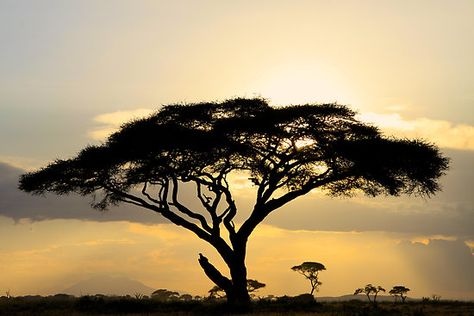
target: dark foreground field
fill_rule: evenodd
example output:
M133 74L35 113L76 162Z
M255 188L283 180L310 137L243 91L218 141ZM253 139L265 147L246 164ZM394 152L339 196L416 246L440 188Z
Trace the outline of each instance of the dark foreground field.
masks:
M139 299L120 297L115 298L90 296L85 296L80 298L70 297L56 297L0 298L0 315L78 315L125 315L129 316L176 315L184 316L191 315L266 315L270 316L287 315L356 316L389 315L432 316L451 315L456 316L460 315L474 316L474 302L445 301L433 302L409 302L404 304L387 302L380 303L377 307L372 306L365 302L357 301L319 303L313 302L298 302L289 298L275 301L257 301L251 305L250 310L242 311L228 306L223 302L201 301L175 302L159 302L149 299Z

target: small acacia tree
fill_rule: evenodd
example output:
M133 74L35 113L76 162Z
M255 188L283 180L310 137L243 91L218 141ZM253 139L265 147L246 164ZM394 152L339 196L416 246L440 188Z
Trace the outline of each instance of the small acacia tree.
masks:
M247 287L248 293L252 296L253 293L257 291L257 290L266 286L267 285L256 280L251 279L247 279ZM209 295L209 298L212 298L217 299L225 297L226 295L224 290L218 286L215 286L208 291Z
M188 230L214 247L228 266L230 277L225 276L201 254L198 262L208 277L226 292L228 301L245 303L250 301L247 286L246 250L249 237L257 226L272 212L318 187L333 195L350 195L359 190L372 197L380 194L399 195L403 193L411 194L430 195L439 190L438 179L448 167L448 161L435 146L419 140L384 138L377 128L357 121L354 112L345 106L332 104L272 107L263 99L242 99L238 98L219 103L212 102L186 105L167 105L149 117L132 121L124 125L101 145L85 147L75 158L55 161L41 170L22 175L19 186L21 190L35 194L51 192L61 195L73 192L94 196L93 206L102 209L122 203L128 203L156 212L171 222ZM238 211L228 179L231 173L246 173L255 188L255 202L247 217L238 226L234 221ZM182 190L192 186L196 189L195 202L183 199Z
M151 294L151 298L156 300L165 302L166 301L171 301L178 300L179 296L179 293L174 291L170 291L166 289L158 289Z
M371 284L367 284L364 288L359 288L355 290L354 295L359 295L357 294L363 293L367 296L368 300L374 304L376 304L376 302L377 296L379 292L385 292L386 290L380 286L375 286ZM370 295L373 295L373 299L371 301Z
M209 298L214 299L219 299L225 297L225 291L221 288L219 286L215 285L208 291L209 295Z
M406 299L406 293L410 291L410 289L404 286L397 285L399 286L394 286L389 292L389 294L394 296L396 301L397 297L401 297L400 298L403 304L404 303Z
M323 284L319 280L319 272L326 269L324 265L320 263L316 262L305 262L300 265L294 266L291 269L303 275L307 279L310 281L311 285L311 290L310 294L313 295L314 292L319 290L319 286Z

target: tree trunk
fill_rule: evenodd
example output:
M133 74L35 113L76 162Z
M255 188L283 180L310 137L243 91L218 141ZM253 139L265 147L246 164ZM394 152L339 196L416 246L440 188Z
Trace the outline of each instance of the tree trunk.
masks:
M210 263L206 257L201 254L198 260L205 273L214 283L225 291L228 303L241 306L246 306L250 304L250 296L247 289L247 273L245 265L245 255L238 255L234 253L231 259L225 260L230 270L231 276L231 280L224 276Z
M369 303L373 302L372 301L369 294L367 292L366 295L368 299Z
M228 293L228 302L232 304L241 305L248 305L250 302L250 296L247 289L247 272L244 260L240 258L235 258L234 261L229 268L231 273L232 282L232 286L230 295L230 297Z

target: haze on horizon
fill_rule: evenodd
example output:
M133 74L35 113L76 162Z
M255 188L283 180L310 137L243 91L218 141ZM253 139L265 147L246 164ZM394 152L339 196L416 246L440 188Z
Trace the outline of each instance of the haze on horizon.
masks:
M318 261L326 264L319 296L336 296L350 293L369 282L388 288L401 283L412 289L410 296L419 297L440 294L443 298L474 299L474 199L472 195L474 150L474 4L471 0L445 1L259 1L224 2L220 1L24 1L0 0L0 241L0 293L10 289L13 295L57 293L94 275L122 276L140 281L148 286L204 295L212 285L197 264L197 253L204 252L215 262L218 256L199 239L151 213L129 207L114 208L103 214L89 208L88 200L77 197L31 197L16 190L19 173L40 167L57 158L69 158L88 144L97 144L127 120L149 114L162 104L260 96L268 99L274 106L312 102L336 102L349 105L360 113L360 119L379 125L385 133L401 137L420 137L438 144L452 160L449 172L442 180L443 192L428 201L414 197L330 199L321 192L310 193L269 217L253 236L248 249L248 276L268 284L259 294L292 295L308 292L307 282L289 268L304 261ZM252 204L252 191L241 176L234 178L238 202L243 209Z

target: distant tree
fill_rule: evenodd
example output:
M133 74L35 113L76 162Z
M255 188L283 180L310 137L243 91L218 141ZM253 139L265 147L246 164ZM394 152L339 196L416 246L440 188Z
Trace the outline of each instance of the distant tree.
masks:
M256 280L250 279L248 279L247 282L247 289L251 297L255 297L255 295L254 293L258 290L266 286L267 285Z
M179 104L165 106L149 117L129 122L100 145L86 147L75 158L54 161L45 168L21 175L19 189L38 195L51 192L61 195L73 192L94 197L92 205L100 210L122 203L127 203L156 212L171 222L192 232L215 248L229 268L230 277L225 276L201 254L198 260L205 273L214 283L225 291L229 302L248 303L250 298L247 288L246 250L248 241L255 228L272 212L315 189L321 189L332 195L353 195L357 190L372 196L383 194L398 196L405 193L429 196L439 190L438 179L448 167L448 159L442 156L437 147L420 140L397 139L383 136L376 127L358 121L353 111L344 105L331 104L272 107L263 99L244 99L238 98L219 103L209 102L186 105ZM234 223L238 210L232 192L229 174L246 174L255 188L255 202L246 219L238 226ZM195 200L183 199L183 189L194 187L196 191Z
M212 299L219 299L225 297L225 291L221 288L219 286L215 285L208 291L209 295L208 297Z
M256 280L251 279L247 279L247 289L248 293L252 296L253 293L259 289L264 287L267 285ZM209 298L212 298L217 299L225 297L225 291L221 288L217 286L212 287L208 292L209 294Z
M371 284L367 284L364 288L359 288L355 290L354 295L357 295L362 293L366 295L370 303L371 301L373 304L377 304L376 303L377 296L379 292L385 292L386 290L380 286L375 286ZM371 295L373 295L373 299L371 300L370 294Z
M140 300L144 299L145 295L143 293L137 292L135 293L134 294L135 299Z
M405 287L406 286L394 286L389 292L390 295L393 295L397 300L397 297L400 297L401 301L404 303L406 299L406 293L411 290L410 289Z
M437 303L440 302L441 298L441 295L433 294L432 293L431 299L432 301Z
M184 301L189 301L193 300L193 296L189 294L183 294L179 296L179 300Z
M311 285L311 290L310 294L313 295L313 293L319 291L319 286L323 284L319 280L319 272L326 269L324 265L320 263L316 262L303 262L301 265L295 266L291 268L292 270L297 272L303 275L304 277L310 281Z
M441 295L433 294L432 293L431 297L422 297L422 302L425 303L432 303L436 304L440 302L441 298Z
M161 301L163 302L176 300L179 298L179 294L178 292L170 291L166 289L158 289L151 294L151 298L155 300Z

